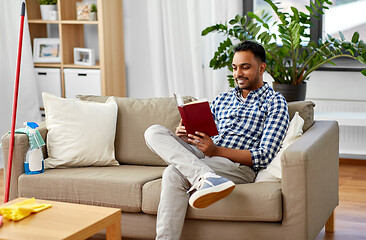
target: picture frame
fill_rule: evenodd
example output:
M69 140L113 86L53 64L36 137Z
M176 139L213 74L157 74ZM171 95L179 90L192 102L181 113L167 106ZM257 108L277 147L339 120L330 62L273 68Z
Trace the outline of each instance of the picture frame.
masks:
M94 49L84 48L74 48L74 64L79 65L94 66L95 64L95 53Z
M34 62L37 63L61 63L60 40L59 38L34 38L33 47L33 54Z
M86 2L76 2L76 19L79 20L89 20L90 16L89 16L91 11L91 7L92 3Z

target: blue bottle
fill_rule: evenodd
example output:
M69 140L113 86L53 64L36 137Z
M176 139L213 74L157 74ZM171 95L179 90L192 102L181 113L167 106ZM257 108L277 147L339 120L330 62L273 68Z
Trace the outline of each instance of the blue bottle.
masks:
M25 131L28 135L29 141L29 149L26 155L24 166L25 173L29 175L43 173L44 171L44 160L42 151L42 147L44 144L43 140L40 140L38 135L36 129L39 125L33 122L25 122L26 126Z

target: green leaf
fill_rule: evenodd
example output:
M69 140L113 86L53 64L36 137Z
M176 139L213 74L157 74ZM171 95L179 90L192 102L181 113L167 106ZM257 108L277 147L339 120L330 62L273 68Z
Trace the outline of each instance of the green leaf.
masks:
M366 60L366 52L363 52L362 55L361 55L364 60Z
M366 45L364 41L362 40L360 40L358 44L359 48L364 49L362 48L366 48Z
M247 21L247 16L243 16L245 17L242 17L240 22L243 27L246 23Z
M359 35L360 36L358 32L357 31L353 34L351 42L353 43L357 43L359 39Z
M332 61L327 62L331 64L334 66L336 66L336 64Z
M231 19L229 22L229 24L233 25L237 23L236 19Z
M235 20L238 22L240 22L241 17L240 14L238 14L235 16Z
M363 57L359 56L357 56L357 60L362 63L366 64L366 63Z
M229 86L233 88L235 87L235 81L233 77L233 75L227 75L229 83Z
M314 10L317 9L317 8L313 1L310 1L311 6Z
M298 15L298 11L295 7L291 7L292 12L297 15Z
M349 49L351 47L351 43L347 41L345 41L341 43L341 46L346 49Z
M350 49L345 50L349 52L350 52L351 55L354 56L354 52Z
M365 76L366 76L366 69L364 69L360 72Z
M342 41L345 41L345 38L342 32L340 31L339 30L339 34Z
M313 9L311 7L307 6L305 6L307 10L308 10L310 14L313 14Z

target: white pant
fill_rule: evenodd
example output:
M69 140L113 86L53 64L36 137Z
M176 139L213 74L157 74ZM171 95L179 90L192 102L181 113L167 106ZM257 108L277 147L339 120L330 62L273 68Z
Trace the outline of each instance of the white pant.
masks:
M167 240L180 239L181 234L188 205L189 195L187 192L191 185L195 184L207 172L212 171L219 175L229 179L237 184L254 182L255 174L251 167L237 164L226 158L220 157L207 157L198 149L194 146L186 143L165 127L158 125L154 125L145 130L145 136L146 144L156 153L169 165L163 172L161 193L157 216L156 237L157 240L165 239Z

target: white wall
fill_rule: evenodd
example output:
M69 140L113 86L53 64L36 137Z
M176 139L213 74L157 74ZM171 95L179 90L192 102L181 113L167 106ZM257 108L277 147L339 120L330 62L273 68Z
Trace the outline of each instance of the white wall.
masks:
M362 101L366 101L366 77L359 72L346 72L324 71L315 71L311 76L311 78L308 82L307 94L307 98L312 99L347 100Z

